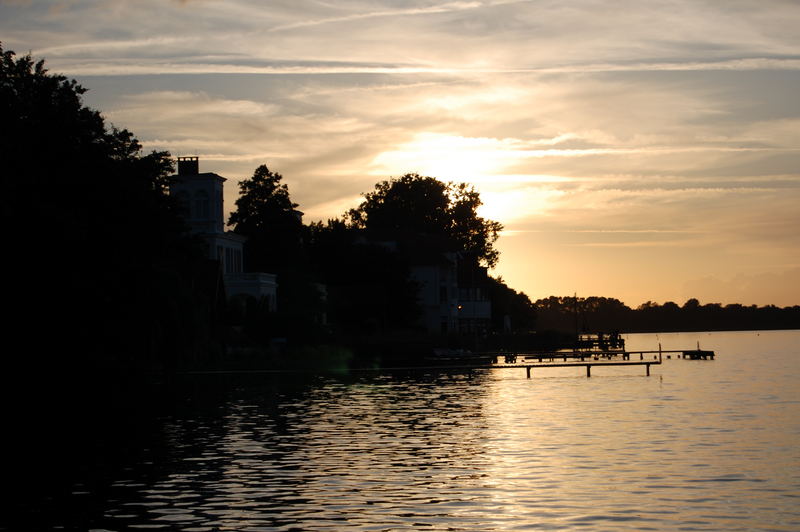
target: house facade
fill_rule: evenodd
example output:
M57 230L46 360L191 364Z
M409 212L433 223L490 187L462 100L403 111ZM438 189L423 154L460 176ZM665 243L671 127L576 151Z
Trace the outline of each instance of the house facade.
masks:
M224 185L226 178L211 172L199 173L199 157L178 157L178 173L173 178L169 188L170 195L176 198L182 207L186 221L192 233L201 236L207 245L208 258L217 261L220 266L226 291L228 298L240 295L253 297L260 301L265 301L270 310L275 310L277 290L276 275L258 272L244 272L244 244L247 238L225 230L224 215Z
M465 333L484 334L489 331L491 322L491 305L488 295L486 269L464 262L457 253L444 253L436 263L418 265L411 267L411 277L419 286L419 301L422 311L422 323L428 332L444 334L453 333Z

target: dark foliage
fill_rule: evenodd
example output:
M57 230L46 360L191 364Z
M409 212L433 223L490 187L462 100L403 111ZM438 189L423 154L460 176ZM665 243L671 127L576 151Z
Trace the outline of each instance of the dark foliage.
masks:
M536 324L536 308L527 295L511 288L503 281L502 277L496 278L489 277L489 296L492 307L492 330L500 332L506 332L525 333L535 330Z
M613 332L646 332L791 329L800 328L800 306L781 308L770 306L759 307L734 304L723 306L717 303L701 305L697 298L690 299L680 306L673 302L667 302L661 305L653 302L647 302L634 309L613 298L594 297L582 298L552 296L535 302L539 318L538 328L584 333Z
M396 241L407 254L423 248L429 248L437 252L458 252L464 257L472 257L476 262L490 267L498 263L499 253L494 246L502 227L500 223L482 218L477 215L477 209L481 204L479 194L467 184L444 183L434 178L421 176L417 174L407 174L398 178L376 184L374 191L364 195L364 201L356 208L349 211L346 216L351 226L363 230L370 239Z
M412 328L419 316L416 284L409 280L409 270L407 264L392 247L373 243L363 238L361 231L347 226L342 220L330 220L325 224L320 222L311 224L308 229L308 245L310 262L313 266L315 276L327 286L328 319L334 332L348 336L369 335Z
M186 236L184 225L166 192L172 163L167 152L141 153L141 145L129 131L107 128L101 114L82 105L83 87L63 76L50 74L41 61L35 63L30 56L19 57L0 48L0 160L3 166L3 192L0 207L11 242L6 304L12 311L16 337L26 348L24 359L43 366L85 367L163 364L199 354L201 345L208 345L213 329L209 324L215 310L213 296L218 281L215 271L208 271L197 244Z
M42 63L0 48L0 162L3 171L0 211L7 236L3 300L3 358L5 381L2 388L3 428L12 436L7 453L15 458L3 474L12 492L7 505L45 520L49 517L37 512L63 490L70 490L88 463L103 464L103 440L122 446L135 441L136 424L132 422L150 401L151 389L140 376L210 355L218 338L220 281L217 268L205 260L200 244L191 239L166 190L173 165L167 152L141 153L141 146L130 132L107 127L100 113L84 106L80 97L86 91L73 80L49 73ZM12 529L45 529L44 524L27 518Z
M286 184L282 183L283 175L270 170L265 164L255 169L252 178L239 182L240 194L228 223L236 233L248 237L245 246L245 270L267 272L277 274L278 286L277 313L250 312L248 319L250 337L264 344L272 337L287 337L294 343L312 343L321 341L325 333L322 321L325 312L324 292L311 274L303 238L306 229L302 223L302 213L295 209L299 206L292 201Z
M294 210L299 206L291 201L287 185L282 182L282 174L270 171L266 165L261 165L255 171L252 177L239 183L240 195L236 202L236 210L231 214L228 224L232 226L234 232L249 237L246 246L246 262L248 271L276 272L280 275L302 263L302 235L303 227L299 211Z

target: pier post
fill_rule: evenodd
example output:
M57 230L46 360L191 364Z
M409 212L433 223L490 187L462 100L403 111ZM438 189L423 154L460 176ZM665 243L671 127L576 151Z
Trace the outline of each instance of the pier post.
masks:
M650 364L646 364L646 376L650 376Z
M526 366L526 368L527 378L530 379L531 377L531 368L530 366Z
M591 377L591 365L589 364L586 365L587 374L587 378Z

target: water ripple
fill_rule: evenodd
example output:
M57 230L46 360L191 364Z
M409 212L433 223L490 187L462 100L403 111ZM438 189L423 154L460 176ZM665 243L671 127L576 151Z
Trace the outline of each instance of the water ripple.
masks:
M720 335L728 343L726 353L709 365L674 359L659 367L660 377L633 376L618 368L603 368L608 374L586 378L563 369L531 379L513 370L454 373L388 373L349 379L314 378L306 382L249 381L220 383L211 381L191 384L195 393L213 392L217 398L204 408L168 412L139 454L100 487L75 483L69 496L76 508L101 508L83 528L96 530L159 529L190 531L237 530L748 530L791 530L800 528L800 461L798 457L800 426L797 353L783 353L782 374L772 374L769 364L757 364L744 374L745 357L753 345ZM670 335L660 335L666 347Z

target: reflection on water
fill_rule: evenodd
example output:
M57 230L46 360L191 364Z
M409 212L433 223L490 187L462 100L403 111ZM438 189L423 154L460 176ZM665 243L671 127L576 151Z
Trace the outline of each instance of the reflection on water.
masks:
M427 523L434 526L445 522L484 523L490 487L486 477L491 458L483 440L487 428L482 409L488 391L485 374L470 379L468 375L408 376L381 376L347 384L326 379L298 394L274 395L255 386L235 392L223 415L213 426L199 419L171 419L165 428L174 454L164 477L144 488L136 477L118 480L119 502L106 509L107 516L136 524L146 515L149 524L181 525L195 530L197 524L224 529L292 528L305 529L380 525L379 528Z
M526 380L524 370L511 369L465 373L391 373L343 379L316 377L299 384L259 379L222 384L211 377L194 387L192 395L214 388L220 398L166 414L152 443L115 473L101 494L84 485L74 485L70 507L83 509L86 527L101 530L137 529L206 530L428 529L435 530L585 529L800 530L800 393L798 389L800 332L630 336L629 348L692 347L699 338L703 347L718 351L716 361L669 360L646 378L640 368L598 368L588 380L580 368L551 369Z

